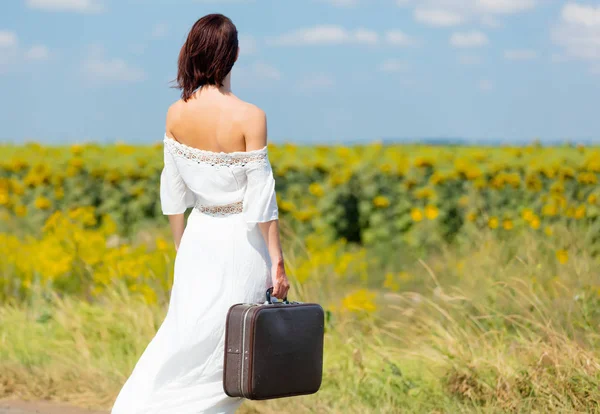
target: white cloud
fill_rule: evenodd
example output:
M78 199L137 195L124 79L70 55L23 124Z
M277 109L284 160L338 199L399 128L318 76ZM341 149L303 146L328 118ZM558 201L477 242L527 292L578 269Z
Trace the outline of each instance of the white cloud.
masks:
M477 4L480 10L485 13L496 14L509 14L518 13L532 9L537 5L537 0L478 0Z
M600 60L600 6L586 5L572 2L562 7L560 24L554 29L552 36L555 43L563 47L567 55L576 58L586 60Z
M370 30L364 29L359 29L354 32L354 38L357 43L374 45L378 43L379 37L377 33Z
M464 17L459 13L449 10L438 9L418 8L414 10L414 16L416 21L432 26L437 26L442 27L455 26L463 23Z
M252 67L253 73L259 77L264 79L273 80L281 80L281 74L279 70L273 66L262 62L255 62Z
M359 0L322 0L330 4L337 7L353 7L358 5L359 4Z
M256 0L196 0L194 1L198 3L217 4L223 4L242 3L252 3Z
M562 17L564 21L568 23L581 25L589 27L595 27L600 26L600 6L596 7L592 6L581 5L576 3L571 3L564 6L562 12Z
M158 23L153 26L152 31L152 36L156 38L161 38L167 36L167 35L169 31L169 26L165 23Z
M483 25L489 27L499 27L501 24L494 16L515 14L524 12L535 8L540 1L538 0L396 0L398 6L403 7L411 5L415 7L414 13L414 17L416 21L432 26L445 27L458 26L473 21L478 21Z
M306 28L287 33L274 38L269 39L267 43L278 46L336 45L347 44L362 45L366 45L370 46L379 44L381 39L380 34L372 30L364 28L359 28L355 30L349 30L337 25L322 25L310 28ZM383 39L388 45L405 47L417 45L417 41L400 30L390 30L383 34Z
M264 86L282 79L282 74L277 68L265 62L258 61L249 66L234 66L232 73L232 81L234 85L238 85L242 87L251 88Z
M459 32L452 34L450 40L450 44L455 47L462 48L466 48L481 47L487 45L489 42L487 36L483 33L479 31L472 31L468 32Z
M393 73L396 72L401 72L406 70L407 66L406 62L399 60L394 59L390 59L385 61L379 66L379 70L383 72Z
M27 0L26 4L29 8L50 11L64 11L84 13L98 13L104 11L104 4L98 0Z
M335 83L334 78L326 74L322 73L319 73L308 76L301 80L298 84L298 88L303 91L313 90L318 89L323 89L332 87Z
M478 86L481 91L488 92L492 90L493 90L494 87L493 82L487 79L483 79L478 82Z
M325 25L302 29L282 35L272 40L271 43L278 45L287 45L291 46L304 45L335 44L340 44L346 41L349 35L345 29L339 26L326 25Z
M0 30L0 48L6 48L13 47L17 46L18 40L16 33L10 31L6 31Z
M340 26L334 25L321 25L308 28L300 29L280 36L270 40L269 43L273 45L286 46L321 45L358 44L373 44L378 41L378 37L376 33L365 29L360 29L353 31L348 30Z
M241 35L239 38L240 55L247 56L255 54L257 50L257 41L253 36L249 35Z
M486 15L481 18L481 24L484 26L489 27L487 28L497 29L502 27L502 23L494 16L488 15Z
M25 57L30 60L45 60L49 58L50 54L50 52L48 48L44 45L35 45L31 47L30 47L25 54Z
M119 58L105 58L104 47L98 46L91 46L88 58L83 62L82 69L89 80L96 82L137 82L145 80L147 77L144 71L131 65L124 60Z
M0 31L0 74L10 69L19 59L19 55L18 40L17 36L14 32L6 31Z
M474 55L462 55L460 56L459 56L458 60L461 65L469 66L478 65L482 63L483 63L482 58L478 56Z
M537 51L528 49L516 49L512 50L506 50L504 53L504 58L507 60L514 60L518 61L531 60L537 59L538 55Z
M18 37L15 32L7 31L0 31L0 73L17 67L26 60L46 60L50 55L50 50L44 45L34 45L26 49L19 45Z
M389 44L397 46L411 46L416 44L415 40L401 31L399 30L391 30L386 33L386 40Z

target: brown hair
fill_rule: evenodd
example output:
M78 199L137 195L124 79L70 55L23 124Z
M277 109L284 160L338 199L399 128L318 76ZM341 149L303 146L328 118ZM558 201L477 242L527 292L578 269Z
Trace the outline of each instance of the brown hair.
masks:
M221 14L210 14L198 19L191 29L181 49L178 60L178 72L175 87L182 90L181 97L185 102L190 98L195 89L208 85L223 86L223 81L231 70L237 57L238 49L238 35L236 27L229 18Z

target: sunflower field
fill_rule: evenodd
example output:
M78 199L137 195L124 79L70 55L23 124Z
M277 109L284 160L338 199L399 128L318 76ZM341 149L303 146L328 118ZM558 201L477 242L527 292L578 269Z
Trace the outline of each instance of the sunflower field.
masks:
M300 146L289 144L269 145L269 154L276 178L278 198L281 214L300 235L319 233L333 241L341 238L366 245L398 242L422 246L424 233L429 243L452 240L466 227L484 227L509 232L528 227L551 234L555 222L579 223L585 226L594 225L600 212L600 192L597 187L600 164L600 149L584 147L471 147L396 145L373 144L359 146ZM19 146L0 145L0 211L3 222L25 217L31 228L40 228L53 212L78 207L93 207L96 220L109 214L121 233L127 233L149 220L162 220L159 199L159 178L162 167L162 143L148 146L87 144L57 147L31 143Z

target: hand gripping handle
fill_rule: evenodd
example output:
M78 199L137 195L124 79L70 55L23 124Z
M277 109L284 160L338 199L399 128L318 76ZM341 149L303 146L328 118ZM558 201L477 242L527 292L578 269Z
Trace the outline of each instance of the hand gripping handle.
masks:
M267 289L266 294L266 300L268 304L271 304L271 296L273 291L273 287L271 287ZM285 304L289 304L289 302L286 295L282 302Z

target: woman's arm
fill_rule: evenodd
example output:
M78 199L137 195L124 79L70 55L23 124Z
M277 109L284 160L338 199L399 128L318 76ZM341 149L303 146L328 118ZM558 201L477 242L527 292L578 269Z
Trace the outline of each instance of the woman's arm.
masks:
M271 274L273 286L273 296L279 299L285 299L289 290L289 284L285 270L283 255L280 241L279 228L279 220L275 219L267 222L259 222L258 225L265 241L267 246L272 265ZM259 107L251 106L246 119L245 132L246 150L251 151L264 148L267 144L267 129L266 114Z
M169 214L168 217L175 247L176 250L178 250L185 227L185 218L183 213L178 214ZM170 137L174 137L172 131L173 125L177 122L177 117L176 104L172 104L169 108L166 115L165 128L166 133Z
M181 240L185 227L185 221L184 214L175 214L173 215L168 215L171 231L176 251L178 250Z
M279 220L277 219L267 222L257 223L260 229L267 246L272 265L271 272L273 287L273 296L280 299L286 298L290 287L285 270L283 255L279 235Z

